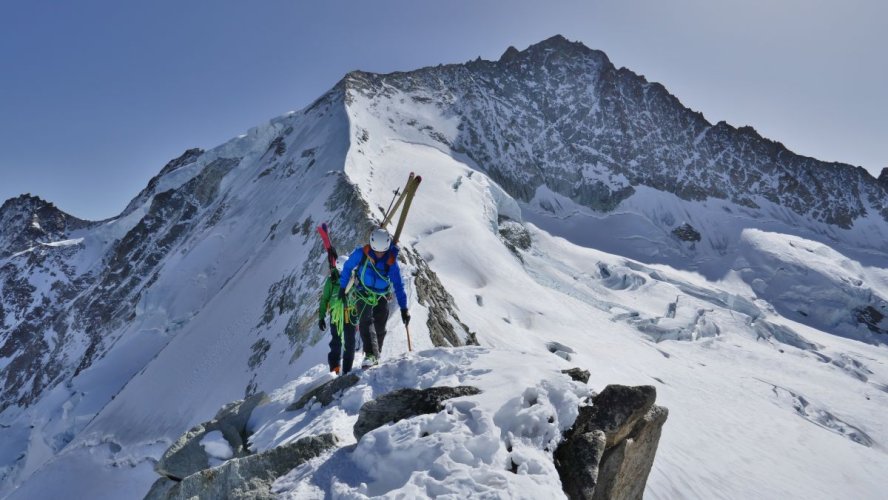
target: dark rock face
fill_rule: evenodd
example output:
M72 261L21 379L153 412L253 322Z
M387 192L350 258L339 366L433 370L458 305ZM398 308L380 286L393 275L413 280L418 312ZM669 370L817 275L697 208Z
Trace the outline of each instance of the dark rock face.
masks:
M668 410L653 404L656 398L655 388L651 386L633 387L610 385L594 398L592 406L582 407L573 427L565 435L565 439L556 450L554 456L556 466L562 481L563 489L569 498L590 499L640 499L653 462L662 427L668 415Z
M869 203L888 220L886 188L864 170L846 164L828 163L794 154L779 143L763 138L751 127L736 128L723 122L712 125L699 113L686 108L662 86L624 68L616 68L604 54L556 36L521 51L508 49L498 61L475 60L466 64L425 68L411 72L380 75L356 72L345 77L345 88L371 97L401 91L436 103L447 113L460 117L459 134L455 139L444 138L428 124L416 123L417 128L456 152L466 154L512 196L528 202L542 185L593 210L609 211L634 193L637 185L672 193L685 200L726 199L747 207L758 207L754 199L761 197L805 217L846 228L865 214Z
M295 411L304 408L307 404L313 400L317 400L322 406L326 406L333 402L336 396L345 390L357 384L360 378L357 374L351 373L344 376L338 377L308 392L295 402L286 408L287 411Z
M367 402L361 407L357 421L354 427L354 435L359 440L367 433L383 425L419 415L441 412L444 408L443 401L458 397L480 394L480 390L471 386L458 386L456 387L434 387L422 390L412 389L401 389L386 394L372 401Z
M177 440L164 454L155 466L155 471L162 475L175 480L181 480L202 470L209 468L209 459L200 442L208 433L219 430L232 449L235 457L242 457L248 455L246 425L254 408L267 399L265 393L259 393L249 398L226 405L221 409L213 420L195 426Z
M886 317L884 313L875 307L871 305L864 308L859 309L855 311L858 322L863 324L871 331L875 333L888 335L888 321L884 321Z
M276 498L271 491L271 485L280 476L335 447L338 439L332 434L324 434L319 436L306 437L289 444L273 448L262 453L229 460L220 466L199 471L172 485L162 479L155 483L145 500L174 499L243 499Z
M680 226L676 228L671 233L680 240L688 242L698 242L702 240L701 235L694 227L687 223L685 223Z

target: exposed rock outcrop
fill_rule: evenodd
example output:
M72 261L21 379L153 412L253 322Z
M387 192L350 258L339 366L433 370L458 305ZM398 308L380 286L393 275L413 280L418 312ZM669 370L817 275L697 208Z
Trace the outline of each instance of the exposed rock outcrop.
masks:
M555 464L561 478L564 491L571 499L640 499L642 495L653 462L662 428L668 416L668 409L654 405L656 390L651 386L630 387L617 385L610 385L594 398L591 406L582 407L573 427L565 435L565 439L559 446L554 454Z
M423 414L436 413L444 409L443 401L458 397L479 394L480 390L471 386L459 386L455 387L434 387L422 390L412 389L401 389L391 392L365 404L361 407L357 421L354 427L354 435L359 440L367 433L385 424Z
M271 485L279 477L309 460L320 455L336 446L337 438L330 433L317 436L306 437L292 443L273 448L261 453L240 458L232 459L217 467L202 470L187 477L180 482L172 484L170 480L163 478L156 482L145 498L149 500L198 499L246 499L275 498L271 491Z
M171 479L180 480L210 467L210 457L200 443L203 438L211 432L219 431L230 446L234 457L243 457L249 454L247 447L247 435L246 426L253 409L268 398L264 393L258 393L244 400L238 401L225 406L217 414L213 420L195 426L178 439L164 454L155 466L156 472Z
M590 376L590 372L577 367L565 370L560 371L569 376L572 380L586 384L589 380Z
M694 227L687 223L685 223L680 226L672 230L672 234L680 240L687 242L698 242L702 239L701 235Z

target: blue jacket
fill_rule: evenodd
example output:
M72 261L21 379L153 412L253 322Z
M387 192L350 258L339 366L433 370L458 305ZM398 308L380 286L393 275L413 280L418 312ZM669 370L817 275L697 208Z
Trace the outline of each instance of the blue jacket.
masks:
M399 249L393 244L380 259L376 259L374 252L367 247L358 247L350 255L343 267L340 277L340 287L345 290L351 277L353 270L357 269L356 276L356 283L371 291L382 294L388 293L390 288L394 288L394 292L401 309L407 309L407 299L403 286L400 269L398 263L397 257ZM367 255L366 263L362 263L366 248ZM387 262L391 262L386 273Z

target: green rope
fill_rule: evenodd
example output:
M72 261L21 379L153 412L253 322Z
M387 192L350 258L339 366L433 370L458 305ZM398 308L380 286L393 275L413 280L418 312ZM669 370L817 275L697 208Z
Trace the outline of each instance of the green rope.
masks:
M347 295L345 303L337 297L331 298L330 309L331 324L338 328L340 340L343 341L345 323L353 324L357 324L360 317L367 307L375 307L379 302L380 298L384 297L388 294L388 290L383 293L378 293L361 286L356 286L351 288ZM388 285L387 289L391 288L391 281L385 276L381 274L375 265L370 266L377 275L383 279ZM370 262L369 258L365 260L364 268L360 274L362 276ZM358 309L359 302L361 305L360 312Z
M337 297L332 297L329 306L331 325L337 330L341 344L344 340L344 334L343 329L345 321L345 310L342 301Z

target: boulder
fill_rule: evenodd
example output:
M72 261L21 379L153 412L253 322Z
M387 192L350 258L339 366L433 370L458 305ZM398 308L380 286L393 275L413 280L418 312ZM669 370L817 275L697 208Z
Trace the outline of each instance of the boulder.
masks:
M220 431L234 453L234 457L241 457L249 454L246 443L247 434L246 425L254 408L268 399L265 393L258 393L246 399L226 405L218 412L213 420L199 424L192 428L177 440L164 454L155 466L155 471L162 475L175 480L181 480L199 471L210 467L208 455L199 443L209 432Z
M564 492L572 499L641 499L654 458L662 429L669 412L664 408L655 406L656 391L653 386L632 387L617 385L610 385L592 399L592 406L582 406L573 427L565 433L564 439L554 453L555 465L561 479Z
M459 386L455 387L434 387L421 390L405 388L393 391L363 405L360 409L358 419L354 427L354 435L359 441L363 435L386 424L419 415L436 413L444 409L443 401L457 397L479 394L480 390L471 386Z
M292 443L273 448L261 453L229 460L220 466L200 471L187 477L169 489L152 488L145 500L180 500L190 499L209 500L223 498L233 500L276 498L271 491L271 485L280 476L335 447L338 440L330 433L317 436L306 437Z
M334 400L337 394L355 385L359 380L359 375L352 373L334 379L323 384L316 388L309 391L298 400L286 408L287 411L295 411L303 408L313 399L317 399L323 406L327 406Z

